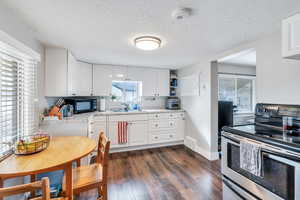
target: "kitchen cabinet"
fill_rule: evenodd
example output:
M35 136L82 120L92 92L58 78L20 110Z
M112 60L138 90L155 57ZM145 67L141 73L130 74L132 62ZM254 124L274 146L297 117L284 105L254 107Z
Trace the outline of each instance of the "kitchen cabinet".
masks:
M101 132L107 133L107 121L106 116L93 116L89 121L89 126L88 137L92 138L93 139L97 142L99 141L99 136Z
M149 117L149 143L152 144L170 142L178 141L182 141L184 138L184 127L185 129L184 113L182 112L174 113L170 112L172 113L162 113L150 114Z
M111 142L111 148L117 148L124 147L128 147L128 143L122 144L118 144L118 122L114 121L109 121L108 129L108 133L109 137L108 137Z
M68 87L67 89L68 83L67 75L68 71L68 62L69 64L68 58L70 61L70 63L73 63L73 59L70 55L66 49L56 48L46 48L45 51L45 96L68 96Z
M67 49L47 47L45 51L45 96L90 96L92 93L92 65L87 63L79 62L76 59Z
M284 58L295 59L300 59L300 14L298 14L285 19L282 23L282 55Z
M134 122L129 122L128 127L129 145L129 146L133 146L144 145L148 144L148 122L146 121L132 121Z
M87 136L88 134L88 123L87 119L70 119L68 120L43 121L40 126L41 129L49 133L51 137L52 136Z
M157 71L153 69L145 69L143 73L142 73L140 77L141 77L142 85L142 96L156 96L157 90L157 84L156 80L157 76Z
M142 81L142 92L143 96L169 96L169 83L170 79L169 70L167 69L149 69L145 68L141 73L134 72L140 75L135 76L139 76L141 81Z
M93 68L92 64L85 63L83 62L78 62L70 53L69 57L71 58L69 64L68 78L69 84L69 88L68 88L70 97L71 96L88 96L92 95L93 91L92 84L92 80ZM71 64L70 66L70 62L72 62Z
M94 65L93 68L93 95L96 96L110 96L111 94L112 83L113 73L111 66L99 65Z
M183 113L181 113L182 115L183 116L179 118L175 121L176 127L176 139L180 140L184 140L185 124L185 118Z
M157 86L157 90L156 92L157 96L169 96L170 90L170 74L169 70L165 69L161 69L157 71L157 81L156 79Z
M124 66L110 66L112 70L112 80L119 81L117 80L122 81L123 81L127 79L127 72L128 68Z

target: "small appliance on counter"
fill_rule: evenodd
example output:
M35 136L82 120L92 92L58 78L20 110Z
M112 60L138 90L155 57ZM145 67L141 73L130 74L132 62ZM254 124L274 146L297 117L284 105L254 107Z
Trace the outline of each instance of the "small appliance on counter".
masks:
M180 99L177 97L168 97L166 101L166 109L171 110L179 110L180 108Z
M73 107L73 113L76 114L82 113L91 112L97 111L97 99L95 98L65 98L64 100L66 104L72 105Z
M101 97L100 100L100 112L105 112L106 110L106 99L103 97Z

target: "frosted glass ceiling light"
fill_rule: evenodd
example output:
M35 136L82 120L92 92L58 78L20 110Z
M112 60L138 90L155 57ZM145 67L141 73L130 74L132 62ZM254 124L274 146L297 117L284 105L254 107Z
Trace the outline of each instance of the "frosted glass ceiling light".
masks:
M139 37L134 40L135 44L136 47L142 50L144 50L149 51L154 50L160 47L161 45L161 40L159 38L151 36L141 36L143 37Z

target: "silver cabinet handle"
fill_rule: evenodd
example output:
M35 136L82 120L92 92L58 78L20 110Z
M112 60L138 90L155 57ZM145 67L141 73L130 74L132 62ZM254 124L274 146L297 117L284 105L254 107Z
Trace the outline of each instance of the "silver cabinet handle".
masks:
M170 138L174 137L172 136L174 135L170 135Z
M158 139L158 137L156 136L153 138Z

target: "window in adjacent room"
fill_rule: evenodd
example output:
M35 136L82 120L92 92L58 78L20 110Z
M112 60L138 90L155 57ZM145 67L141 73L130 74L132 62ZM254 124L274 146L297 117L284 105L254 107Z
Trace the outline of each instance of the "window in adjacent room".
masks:
M254 104L255 94L254 88L255 82L255 77L249 76L245 76L225 75L219 75L219 100L226 101L233 101L233 103L236 107L236 112L239 113L251 113L253 112L255 103Z
M141 101L142 91L142 82L140 81L112 81L112 96L115 100L116 101L127 104L132 108L130 109L137 109L137 108Z
M20 136L33 134L36 130L37 118L35 110L36 88L36 62L32 59L5 44L0 42L0 114L0 157L3 157L11 152L11 146Z

